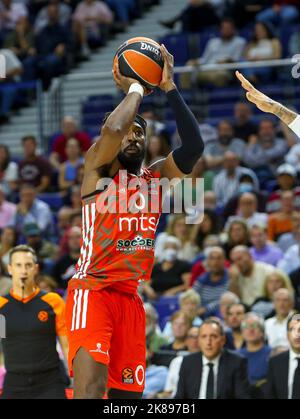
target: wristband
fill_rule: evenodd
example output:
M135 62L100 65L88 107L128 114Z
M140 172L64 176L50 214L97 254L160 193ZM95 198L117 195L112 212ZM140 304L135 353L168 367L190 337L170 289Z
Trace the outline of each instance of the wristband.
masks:
M138 83L132 83L128 91L128 94L135 92L135 93L139 93L143 99L144 93L144 88Z
M288 125L291 130L299 137L300 137L300 115L298 115L292 123Z

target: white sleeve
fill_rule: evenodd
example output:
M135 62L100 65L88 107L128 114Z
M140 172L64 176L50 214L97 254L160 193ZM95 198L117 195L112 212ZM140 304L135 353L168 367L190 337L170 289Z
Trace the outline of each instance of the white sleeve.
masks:
M300 138L300 115L298 115L292 123L288 125L291 130Z

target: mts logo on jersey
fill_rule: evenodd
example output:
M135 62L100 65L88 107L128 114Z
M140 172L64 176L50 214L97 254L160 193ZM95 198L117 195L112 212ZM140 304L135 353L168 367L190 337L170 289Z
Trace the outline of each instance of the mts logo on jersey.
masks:
M156 218L158 217L152 216L148 216L143 214L137 215L139 216L121 217L119 219L119 230L120 232L125 231L141 231L145 232L150 230L151 231L155 232L159 219Z

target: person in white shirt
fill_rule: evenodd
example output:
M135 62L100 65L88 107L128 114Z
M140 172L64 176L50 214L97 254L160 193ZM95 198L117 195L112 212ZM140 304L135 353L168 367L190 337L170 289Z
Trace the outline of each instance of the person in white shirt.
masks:
M278 268L289 274L294 271L300 267L300 241L297 242L297 243L289 247L284 254L283 258L277 264ZM294 232L295 236L300 238L300 224L296 224L294 228Z
M238 78L246 92L246 96L248 100L256 105L261 111L265 112L270 113L278 117L282 121L300 138L300 115L293 111L287 108L280 103L275 101L254 87L240 72L236 71L236 77Z
M300 399L300 314L290 316L288 320L287 325L287 333L290 349L270 359L267 381L267 398L272 399Z
M287 324L288 319L294 306L294 298L292 293L287 289L281 288L275 292L273 297L276 315L274 317L270 318L265 321L265 331L269 346L273 348L284 347L282 348L288 349L289 345L287 336L286 332Z

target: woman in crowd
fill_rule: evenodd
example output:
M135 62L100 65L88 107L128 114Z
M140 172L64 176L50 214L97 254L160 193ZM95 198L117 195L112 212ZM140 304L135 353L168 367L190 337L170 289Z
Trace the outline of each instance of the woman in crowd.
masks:
M231 250L236 246L241 245L251 246L250 245L249 233L247 225L243 220L233 220L230 224L228 228L228 236L227 240L223 245L223 246L227 259L229 259Z
M275 38L270 24L265 23L261 22L257 22L255 26L254 32L254 36L247 46L244 54L246 61L256 61L280 59L282 54L282 50L281 45L279 39ZM272 76L272 69L268 67L256 67L258 68L245 69L244 74L253 82L265 82L269 81Z
M77 170L79 166L83 164L83 159L81 151L79 142L74 138L70 138L66 144L66 148L67 160L61 164L59 171L59 190L66 192L70 187L76 183L77 175Z
M162 261L155 264L152 272L152 276L150 284L144 282L143 291L144 293L149 299L154 300L162 296L174 296L187 289L190 281L190 264L185 261L179 260L178 256L181 246L180 242L175 236L168 236L165 241L162 254Z
M288 276L282 271L278 269L276 269L267 275L265 280L264 293L264 297L258 298L251 307L251 311L255 312L265 318L271 318L274 314L274 307L273 296L275 292L279 289L285 288L292 292L293 292L293 288L290 280Z

